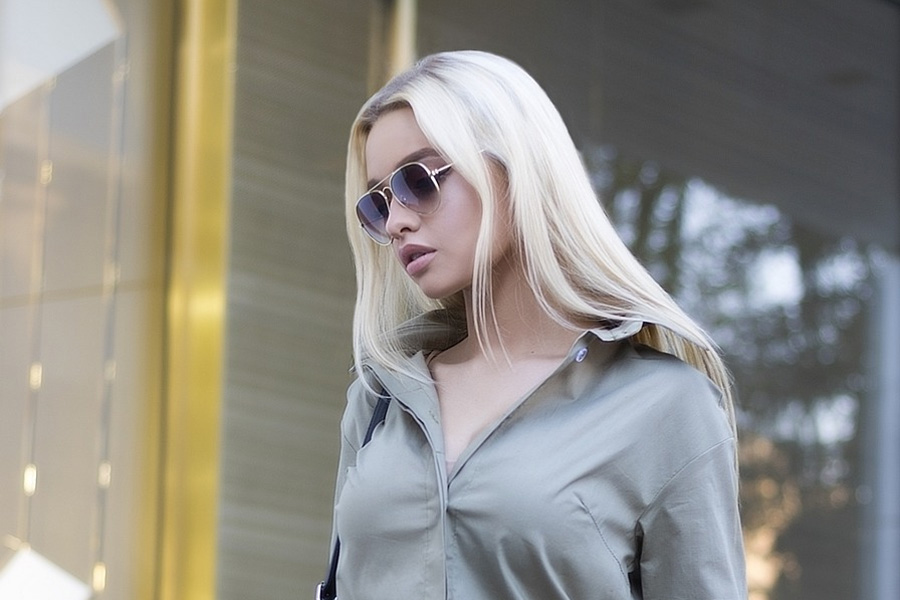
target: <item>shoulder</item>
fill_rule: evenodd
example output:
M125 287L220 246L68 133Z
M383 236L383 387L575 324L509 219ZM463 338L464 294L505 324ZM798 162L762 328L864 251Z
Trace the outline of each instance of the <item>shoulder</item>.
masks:
M724 490L730 490L734 480L736 439L723 403L723 394L703 373L678 358L644 346L624 344L600 381L594 403L597 407L607 402L611 407L602 423L605 439L614 437L622 451L617 457L617 467L630 474L632 482L642 491L643 503L654 504L677 488L690 488L707 479Z
M642 436L648 445L657 446L662 445L685 458L700 453L734 437L726 410L722 391L704 374L674 356L640 345L626 345L612 365L609 372L609 382L624 410L641 423Z
M627 348L621 355L618 366L623 372L621 376L628 377L629 383L648 394L648 400L660 401L665 405L657 407L679 410L687 410L686 402L703 412L710 411L714 414L720 412L724 415L723 393L705 374L676 357L643 345L634 345Z

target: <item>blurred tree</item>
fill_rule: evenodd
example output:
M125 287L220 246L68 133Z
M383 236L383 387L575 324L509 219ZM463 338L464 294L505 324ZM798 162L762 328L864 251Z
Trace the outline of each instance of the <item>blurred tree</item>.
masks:
M652 162L626 160L607 147L594 147L584 155L605 206L622 237L655 278L709 331L723 350L735 380L742 437L742 502L753 598L777 600L843 599L856 596L858 532L857 481L859 414L864 405L865 307L872 293L870 252L850 239L832 239L795 225L774 207L731 199L700 180L666 172Z

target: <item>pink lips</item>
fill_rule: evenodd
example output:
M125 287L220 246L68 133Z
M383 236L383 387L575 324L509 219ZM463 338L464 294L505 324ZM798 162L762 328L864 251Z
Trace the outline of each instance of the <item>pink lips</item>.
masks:
M399 254L400 259L406 270L407 274L412 277L416 275L426 268L433 258L435 253L434 249L422 246L414 245L408 245L401 248Z

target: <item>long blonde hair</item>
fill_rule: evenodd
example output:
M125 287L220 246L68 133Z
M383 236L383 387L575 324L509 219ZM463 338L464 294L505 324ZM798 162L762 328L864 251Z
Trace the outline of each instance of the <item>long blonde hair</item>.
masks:
M729 375L712 340L651 277L622 242L602 208L576 148L559 113L540 86L524 70L510 60L480 51L460 51L430 55L391 81L364 104L351 128L346 176L346 214L348 234L355 260L357 287L353 340L356 365L370 359L392 370L403 370L403 351L393 333L404 322L435 308L461 309L460 295L438 301L427 298L403 272L390 249L372 243L358 225L354 203L366 190L365 143L370 130L381 114L409 106L426 138L475 189L483 202L482 221L477 245L472 288L475 334L483 345L491 318L491 274L490 239L495 202L501 193L507 195L513 230L522 255L528 284L544 310L560 324L574 328L581 322L640 320L646 324L634 340L675 356L704 373L721 389L732 429L735 422ZM492 169L501 168L506 186L502 191L493 189Z

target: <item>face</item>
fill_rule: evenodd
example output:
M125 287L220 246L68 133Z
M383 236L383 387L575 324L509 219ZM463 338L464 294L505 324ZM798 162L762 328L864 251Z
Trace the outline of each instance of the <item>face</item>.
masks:
M433 299L445 298L471 286L477 237L482 217L482 204L474 189L452 167L440 180L440 207L432 214L420 215L392 199L386 227L394 253L407 273L417 284L426 296ZM365 149L367 176L372 185L381 181L399 167L410 162L420 162L432 171L448 164L431 145L419 127L411 109L404 108L387 112L376 121L367 138ZM501 236L495 235L494 256L504 253L509 244L507 230L500 226Z

